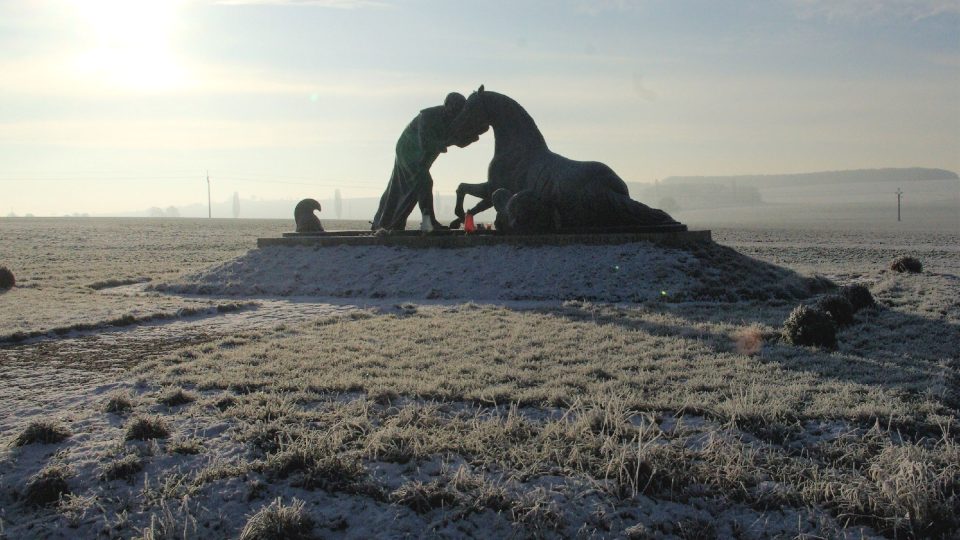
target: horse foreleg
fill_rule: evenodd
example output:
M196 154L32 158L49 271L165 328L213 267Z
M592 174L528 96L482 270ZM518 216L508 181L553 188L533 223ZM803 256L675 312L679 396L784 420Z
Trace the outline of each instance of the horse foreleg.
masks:
M459 184L456 193L457 197L454 211L457 219L450 223L450 229L459 228L465 217L463 206L465 196L470 195L481 199L481 202L470 211L471 215L477 213L476 208L480 207L486 201L490 200L489 184L485 183L470 184L464 183ZM491 203L482 209L489 208Z
M487 199L483 199L469 211L469 214L476 215L492 207L494 202L489 198L485 198Z

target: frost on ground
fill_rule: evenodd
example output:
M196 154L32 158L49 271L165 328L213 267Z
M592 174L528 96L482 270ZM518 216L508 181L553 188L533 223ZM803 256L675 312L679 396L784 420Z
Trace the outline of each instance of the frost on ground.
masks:
M407 299L371 298L381 288L366 287L349 298L270 297L261 291L249 308L36 337L0 348L0 533L10 537L239 537L274 525L320 537L427 536L698 538L843 537L957 537L960 511L960 306L960 254L936 240L909 253L924 261L924 274L906 275L886 271L890 251L904 252L896 237L874 247L834 246L839 236L730 231L720 238L765 261L868 286L881 307L856 313L853 324L839 330L836 351L792 346L778 338L780 323L799 302L814 303L819 295L789 283L818 284L785 269L717 249L708 253L666 253L657 261L684 272L690 298L649 299L634 285L638 301L608 302L579 293L562 301L426 299L432 289L409 286ZM213 250L221 264L207 272L190 263L187 277L151 273L147 265L129 268L130 275L195 286L202 275L212 275L252 256ZM142 296L142 284L113 291L137 302L189 300L173 296ZM51 286L35 272L27 273L38 287ZM87 295L93 309L104 293ZM616 282L594 281L594 292Z
M459 249L413 249L383 246L295 247L271 247L255 250L230 261L171 281L149 285L152 290L183 294L208 294L242 296L314 296L425 299L514 300L557 300L578 299L607 302L682 301L712 299L734 300L766 298L785 299L804 298L823 289L824 283L740 254L731 249L711 243L695 244L685 248L668 248L644 242L609 246L487 246Z

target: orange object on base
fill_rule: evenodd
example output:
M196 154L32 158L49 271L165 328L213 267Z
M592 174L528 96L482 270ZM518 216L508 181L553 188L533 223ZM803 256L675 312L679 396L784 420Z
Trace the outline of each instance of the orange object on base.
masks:
M466 233L473 233L476 229L473 214L467 213L465 217L464 225Z

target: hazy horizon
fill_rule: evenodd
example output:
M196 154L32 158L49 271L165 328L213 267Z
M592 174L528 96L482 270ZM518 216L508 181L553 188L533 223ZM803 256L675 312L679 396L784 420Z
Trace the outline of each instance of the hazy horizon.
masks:
M207 202L206 170L211 172L214 200L226 200L234 193L264 199L328 198L339 188L345 198L377 197L387 185L397 135L421 108L439 104L449 90L467 94L481 84L513 97L531 113L553 149L572 158L605 161L628 182L648 182L668 176L795 173L827 170L921 166L960 171L960 3L949 1L784 0L760 4L613 0L462 3L378 0L45 0L0 5L0 67L5 75L0 90L0 213L51 215L80 212L103 214ZM493 151L491 132L474 145L443 154L432 169L438 191L449 195L460 181L481 181Z

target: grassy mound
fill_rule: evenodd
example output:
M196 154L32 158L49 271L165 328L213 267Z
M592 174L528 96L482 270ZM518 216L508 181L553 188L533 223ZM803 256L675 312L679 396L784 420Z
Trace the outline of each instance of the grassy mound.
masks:
M801 305L793 310L783 324L783 336L786 341L795 345L823 347L833 349L837 347L836 334L836 327L831 317L826 313L820 310Z

